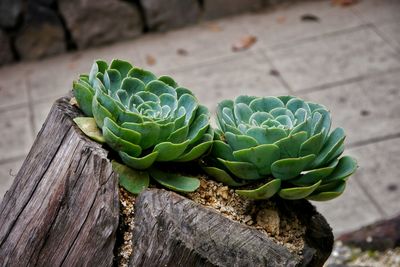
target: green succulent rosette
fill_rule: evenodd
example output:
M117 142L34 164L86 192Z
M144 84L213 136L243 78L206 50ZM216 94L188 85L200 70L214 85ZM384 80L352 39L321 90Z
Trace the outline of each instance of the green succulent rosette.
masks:
M133 66L128 62L120 60L113 60L109 66L105 61L98 60L93 64L89 75L81 75L73 85L73 92L80 108L86 115L93 118L101 133L94 134L86 133L97 141L103 141L119 155L123 163L136 170L146 170L150 168L157 162L185 162L197 159L209 150L213 142L213 131L209 124L210 113L206 107L200 105L191 91L178 85L171 77L166 76L156 77L153 73ZM153 178L160 175L154 174Z
M241 190L235 190L239 195L254 199L267 199L276 194L285 199L299 199L306 198L312 200L323 201L332 199L340 195L344 191L347 178L354 173L357 167L356 161L348 156L343 156L345 134L342 128L337 128L330 132L331 120L329 111L323 106L291 96L267 97L239 96L235 101L227 100L222 101L217 108L217 123L218 127L215 131L214 144L205 165L204 170L216 179L230 186L242 186Z

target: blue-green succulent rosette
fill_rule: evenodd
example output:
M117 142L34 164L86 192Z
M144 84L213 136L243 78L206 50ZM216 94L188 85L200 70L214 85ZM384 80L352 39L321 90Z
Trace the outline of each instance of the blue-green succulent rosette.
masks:
M343 156L345 134L342 128L337 128L331 131L331 117L329 112L324 106L291 96L267 97L239 96L235 101L225 100L218 104L217 111L217 123L218 127L215 131L214 143L204 169L207 173L219 181L234 187L241 187L235 191L242 196L254 199L267 199L277 194L282 198L292 200L306 198L311 200L324 201L338 197L345 189L347 178L354 173L357 167L356 161L348 156Z
M188 89L180 86L170 77L166 76L156 77L153 73L133 66L128 62L120 60L113 60L109 66L105 61L98 60L93 64L89 75L81 75L73 85L73 92L80 108L88 118L77 118L77 123L85 133L97 141L104 142L118 154L123 164L131 168L126 170L118 163L114 163L115 169L124 174L123 169L134 176L150 174L155 180L167 187L179 191L193 191L199 184L198 179L160 172L157 168L152 168L156 162L186 162L196 160L209 150L213 142L213 131L209 124L210 114L207 108L199 104L192 92ZM100 132L92 131L94 122Z

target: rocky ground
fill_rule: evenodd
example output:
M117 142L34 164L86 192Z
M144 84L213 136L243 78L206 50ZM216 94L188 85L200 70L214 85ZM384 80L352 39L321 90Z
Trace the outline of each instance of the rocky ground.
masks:
M388 249L384 251L372 251L374 250L362 251L360 248L347 246L338 241L335 244L332 254L324 266L329 267L395 267L400 266L400 248Z
M329 267L343 266L354 267L364 266L373 267L393 267L400 266L400 215L399 215L389 219L382 220L354 231L339 236L332 253L326 264Z

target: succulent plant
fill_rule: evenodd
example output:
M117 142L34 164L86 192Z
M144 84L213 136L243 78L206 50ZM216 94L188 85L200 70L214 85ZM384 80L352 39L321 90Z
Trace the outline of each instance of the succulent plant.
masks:
M357 167L356 161L348 156L340 157L344 150L344 144L345 134L342 128L337 128L330 132L331 120L329 111L323 106L315 103L308 102L292 96L268 97L238 96L235 101L225 100L220 103L217 108L217 124L212 151L203 169L217 180L232 186L244 186L245 189L235 190L238 194L255 199L266 199L276 194L285 199L298 199L305 198L319 201L330 200L340 195L345 188L347 177L354 173Z
M74 94L80 108L87 116L94 117L94 121L101 132L94 135L93 126L82 127L85 123L90 125L90 119L80 119L81 127L89 136L98 141L104 141L110 147L117 152L124 164L136 170L146 170L152 167L155 162L185 162L195 160L208 151L212 144L213 131L209 124L210 115L207 108L199 104L197 100L191 91L178 85L171 77L165 76L157 78L153 73L133 66L128 62L120 60L113 60L109 66L106 62L99 60L93 64L89 75L81 75L78 81L74 82L73 87ZM179 191L192 191L196 183L188 177L169 175L167 180L157 170L149 169L151 176L164 185ZM191 187L187 188L181 181L188 181ZM124 174L133 172L129 171Z

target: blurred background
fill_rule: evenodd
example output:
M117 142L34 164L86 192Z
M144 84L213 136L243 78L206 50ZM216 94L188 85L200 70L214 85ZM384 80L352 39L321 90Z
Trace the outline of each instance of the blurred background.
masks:
M193 90L199 99L214 111L217 102L240 94L257 95L294 95L324 104L331 110L334 124L342 126L347 134L347 152L358 160L360 168L350 180L343 196L327 203L315 203L331 224L336 235L353 230L376 221L396 216L400 210L400 136L400 0L378 0L287 1L274 0L12 0L0 0L0 101L0 199L10 186L44 121L54 100L68 93L71 89L72 82L80 73L89 72L92 62L99 58L107 60L121 58L160 74L171 75L182 85Z

